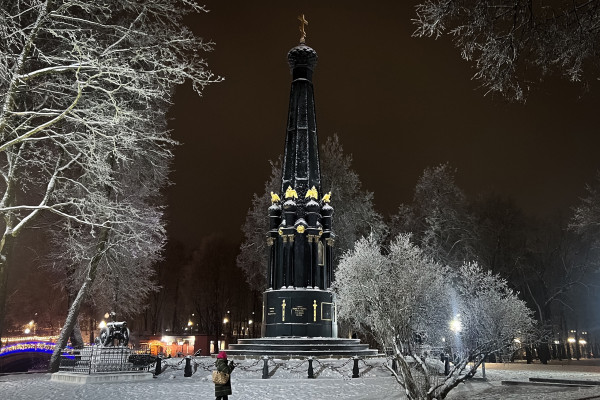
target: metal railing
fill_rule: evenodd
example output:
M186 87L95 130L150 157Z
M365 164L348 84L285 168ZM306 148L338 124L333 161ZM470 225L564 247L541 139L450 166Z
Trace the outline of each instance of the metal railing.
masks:
M155 362L155 358L145 351L136 351L124 346L116 347L86 346L81 349L71 349L65 352L61 357L59 371L86 374L118 372L139 372L148 371L151 365Z

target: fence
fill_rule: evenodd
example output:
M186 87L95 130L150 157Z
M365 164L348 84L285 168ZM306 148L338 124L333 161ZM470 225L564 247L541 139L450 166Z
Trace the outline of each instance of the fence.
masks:
M155 358L147 352L141 351L135 351L123 346L117 347L86 346L81 349L71 349L65 352L61 357L59 370L62 372L68 372L84 374L104 373L113 372L139 372L148 371Z

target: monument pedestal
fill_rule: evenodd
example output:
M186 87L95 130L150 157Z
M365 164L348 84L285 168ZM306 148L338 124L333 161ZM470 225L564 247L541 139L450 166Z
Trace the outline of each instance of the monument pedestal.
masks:
M292 289L269 290L263 293L263 303L264 309L263 314L262 337L337 337L337 330L334 292L327 290L296 288Z
M286 337L272 338L240 339L237 344L230 344L227 352L228 356L235 359L269 357L283 358L304 358L308 357L321 358L378 357L378 350L369 348L367 344L361 344L359 339L328 338Z

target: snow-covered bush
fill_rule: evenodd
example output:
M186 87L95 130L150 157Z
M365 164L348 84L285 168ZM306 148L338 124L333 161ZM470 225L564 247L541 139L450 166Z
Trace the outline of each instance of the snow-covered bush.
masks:
M466 263L456 271L428 259L419 248L410 242L410 234L399 235L386 250L372 237L359 240L353 249L343 256L339 265L334 285L338 298L338 315L340 319L349 321L358 329L371 333L384 349L391 350L399 371L392 371L410 399L442 399L459 383L473 376L482 360L489 354L509 348L515 339L530 332L533 326L532 313L502 279L483 270L475 263ZM441 375L434 360L440 360L441 353L450 354L453 362L447 376Z

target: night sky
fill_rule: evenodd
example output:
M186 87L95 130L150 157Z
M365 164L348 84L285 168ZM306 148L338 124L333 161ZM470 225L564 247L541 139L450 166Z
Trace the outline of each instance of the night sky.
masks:
M320 141L337 132L346 152L353 154L354 166L365 188L374 192L376 209L385 216L395 212L400 204L410 202L416 182L425 167L447 162L457 169L457 183L470 197L489 189L511 197L529 214L544 216L560 211L567 216L585 193L584 186L595 178L600 140L597 127L600 86L596 81L587 95L580 86L555 78L539 85L523 106L485 95L472 78L473 66L462 59L448 37L436 40L413 38L414 5L419 1L326 1L260 1L209 0L204 3L211 12L192 17L187 21L197 35L215 42L215 51L205 54L211 71L225 77L225 82L209 86L201 99L194 95L189 84L178 88L170 115L175 138L184 144L176 149L172 177L174 184L168 191L169 236L193 245L203 236L217 231L235 239L241 237L240 229L254 193L262 193L270 171L269 159L274 160L283 152L291 77L285 55L299 41L297 16L304 12L307 19L307 44L318 52L319 60L314 76L317 123Z

